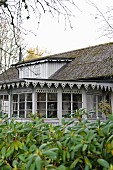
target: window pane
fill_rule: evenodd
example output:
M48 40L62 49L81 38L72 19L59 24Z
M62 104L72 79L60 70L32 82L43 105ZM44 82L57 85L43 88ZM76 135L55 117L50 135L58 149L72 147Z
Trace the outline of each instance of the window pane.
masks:
M57 118L57 102L48 102L47 107L47 111L48 109L47 113L47 117L50 118Z
M17 102L18 100L18 94L13 94L13 102Z
M51 101L57 101L57 93L48 93L48 99L46 100Z
M19 110L24 110L25 108L25 103L19 103Z
M20 103L21 101L25 101L25 94L21 94L20 93L19 98Z
M73 111L74 111L78 109L82 108L82 94L73 94L73 102L72 100L73 104L73 109L72 107Z
M62 101L71 101L71 94L69 94L65 93L65 95L63 92L62 97Z
M7 101L8 99L8 95L4 95L4 101Z
M28 93L26 94L27 98L27 101L32 101L32 93Z
M68 111L64 110L62 112L62 117L69 118L71 117L71 111L69 109Z
M65 117L70 117L71 111L71 94L66 93L64 94L63 92L62 97L62 116Z
M46 93L37 93L37 101L46 101Z
M18 103L13 103L13 111L18 110Z
M13 111L12 117L18 117L18 112L17 111Z
M37 110L42 110L42 109L46 110L46 102L37 102Z
M8 113L9 105L8 95L0 95L0 110L2 114L4 114Z
M3 99L3 95L0 95L0 100Z
M32 113L32 109L31 111L30 109L26 111L26 118L30 118L30 114Z
M30 110L28 109L32 110L32 102L27 102L27 110Z
M53 110L55 111L50 111L48 110L47 114L47 118L57 118L57 111Z
M19 118L25 118L25 116L24 111L19 111Z

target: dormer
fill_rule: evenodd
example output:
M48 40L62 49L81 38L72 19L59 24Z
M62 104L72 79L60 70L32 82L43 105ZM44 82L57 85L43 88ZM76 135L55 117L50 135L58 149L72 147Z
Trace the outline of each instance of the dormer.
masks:
M34 60L28 61L22 61L20 62L15 65L16 67L19 71L19 78L32 78L43 79L47 79L53 74L66 64L72 61L73 58L61 57L57 57L53 55L54 56L45 57L41 57Z

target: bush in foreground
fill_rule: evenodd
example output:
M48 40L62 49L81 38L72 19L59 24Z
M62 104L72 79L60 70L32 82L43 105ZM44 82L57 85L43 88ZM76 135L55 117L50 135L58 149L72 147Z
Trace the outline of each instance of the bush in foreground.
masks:
M50 124L44 123L44 119L39 119L37 118L30 122L20 123L13 120L9 121L10 120L5 120L3 124L1 121L0 128L0 170L91 170L89 169L98 170L113 170L113 117L109 116L107 120L104 122L97 120L93 122L86 120L79 121L72 126L71 124L74 124L74 120L70 119L69 121L62 120L62 125L57 126L53 126Z

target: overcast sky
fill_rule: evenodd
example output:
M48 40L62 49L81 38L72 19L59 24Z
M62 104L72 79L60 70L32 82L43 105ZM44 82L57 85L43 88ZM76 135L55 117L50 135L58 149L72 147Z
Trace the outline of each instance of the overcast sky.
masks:
M40 48L47 48L47 50L51 52L51 54L63 52L77 49L107 42L112 41L112 39L107 38L109 37L102 36L103 34L102 26L103 22L99 22L103 20L96 14L98 13L94 7L88 3L86 2L90 2L87 0L75 0L76 5L77 5L80 10L79 10L75 7L76 8L72 8L73 13L76 17L71 18L71 23L73 27L73 29L70 28L68 23L65 31L65 25L64 20L61 16L59 23L58 22L58 18L56 17L53 18L50 14L46 14L42 15L41 20L41 22L38 29L37 28L36 20L31 20L26 22L26 27L33 31L36 35L30 34L25 37L25 41L27 45L28 48L33 48L37 46ZM112 0L92 0L99 8L103 12L107 11L108 6L111 6L112 2Z

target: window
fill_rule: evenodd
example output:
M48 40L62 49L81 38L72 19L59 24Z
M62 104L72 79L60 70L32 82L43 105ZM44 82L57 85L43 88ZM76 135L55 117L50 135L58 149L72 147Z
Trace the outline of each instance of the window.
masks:
M98 104L99 104L101 100L102 102L102 96L98 95L92 95L94 94L90 95L87 95L87 105L88 117L91 118L95 118L100 117L101 119L103 115L101 115L103 114L99 112Z
M70 117L72 112L73 113L74 113L76 109L82 108L82 94L78 94L70 93L72 94L67 93L63 93L62 96L62 116L65 117Z
M25 118L29 118L29 115L32 111L32 93L28 93L24 94L23 93L21 94L13 94L13 112L12 117Z
M39 117L50 118L57 118L57 93L37 93L37 112Z
M0 113L4 114L8 114L9 106L9 102L8 95L0 95Z

